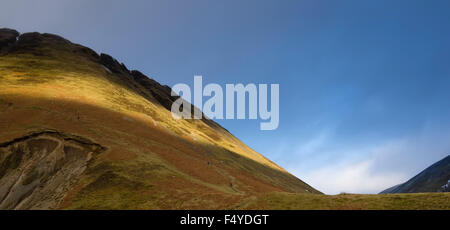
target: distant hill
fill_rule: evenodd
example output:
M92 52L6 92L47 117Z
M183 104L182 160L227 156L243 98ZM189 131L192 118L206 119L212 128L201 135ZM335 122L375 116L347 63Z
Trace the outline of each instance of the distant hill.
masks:
M440 192L446 189L442 187L449 183L450 177L450 155L428 167L420 173L406 182L402 184L397 185L387 189L381 192L381 194L390 193L410 193L433 192Z
M136 70L131 70L108 54L98 54L93 50L53 34L29 33L20 34L12 29L0 29L0 209L226 209L236 207L252 198L272 192L321 193L249 147L212 120L176 120L172 118L170 110L172 103L179 97L171 96L171 88L163 85Z

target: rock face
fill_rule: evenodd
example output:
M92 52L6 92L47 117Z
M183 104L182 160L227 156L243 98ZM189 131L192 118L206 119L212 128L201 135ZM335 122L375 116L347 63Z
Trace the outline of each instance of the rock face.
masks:
M0 185L0 209L48 209L56 206L60 202L64 195L74 184L86 168L87 164L93 155L97 154L103 151L103 147L82 138L59 133L48 131L30 135L5 143L0 144Z
M109 69L114 73L129 73L129 71L126 66L122 63L121 64L115 59L109 55L107 54L102 53L100 56L100 61L103 65Z
M0 28L0 55L3 51L4 53L8 47L15 42L16 42L17 38L19 35L20 34L16 31L11 29L2 28L1 30Z
M432 165L411 179L404 183L387 189L381 192L382 194L389 193L409 193L432 192L442 192L443 185L447 184L450 179L450 155Z
M174 101L180 97L176 96L171 96L171 88L167 86L163 86L154 80L149 78L140 72L136 70L132 70L134 71L131 71L131 76L132 74L134 80L140 84L149 91L156 100L164 107L168 110L171 110L171 107Z
M19 33L15 30L3 28L1 29L0 30L0 47L2 47L4 46L15 42L17 37L19 36Z

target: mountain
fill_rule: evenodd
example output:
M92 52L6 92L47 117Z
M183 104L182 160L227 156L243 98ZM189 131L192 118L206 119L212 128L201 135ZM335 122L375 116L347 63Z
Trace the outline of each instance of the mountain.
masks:
M406 182L402 184L389 188L381 192L381 194L390 193L410 193L433 192L441 192L445 190L444 187L446 185L450 182L450 155L435 163L424 170L417 175Z
M381 192L379 193L382 194L393 193L393 191L395 191L398 187L402 185L403 184L400 184L396 185L384 190Z
M316 190L247 146L215 122L209 119L193 120L176 120L171 117L170 108L176 97L171 96L171 89L135 70L131 70L108 54L98 54L93 50L53 34L29 33L20 34L12 29L0 29L0 209L224 209L237 208L253 199L272 192L306 193L319 194Z

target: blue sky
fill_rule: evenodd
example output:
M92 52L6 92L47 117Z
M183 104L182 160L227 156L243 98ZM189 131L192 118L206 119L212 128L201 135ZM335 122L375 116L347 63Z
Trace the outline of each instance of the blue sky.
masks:
M0 27L14 28L22 32L38 31L58 34L100 52L108 53L124 63L131 69L137 69L164 84L173 85L179 83L192 84L194 75L202 75L204 83L251 83L280 84L280 125L276 131L259 131L259 121L249 120L217 121L247 144L311 185L328 194L343 192L376 193L388 187L402 182L450 153L450 29L450 2L437 0L371 1L328 1L324 0L272 1L180 1L39 1L7 0L0 3Z

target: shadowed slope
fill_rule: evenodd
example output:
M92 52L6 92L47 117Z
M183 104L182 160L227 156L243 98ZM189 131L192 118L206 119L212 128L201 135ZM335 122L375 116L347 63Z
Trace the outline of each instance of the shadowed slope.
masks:
M382 193L408 193L431 192L440 192L442 186L447 184L450 179L450 155L435 163L424 170L406 182L402 184L392 187L381 192Z

